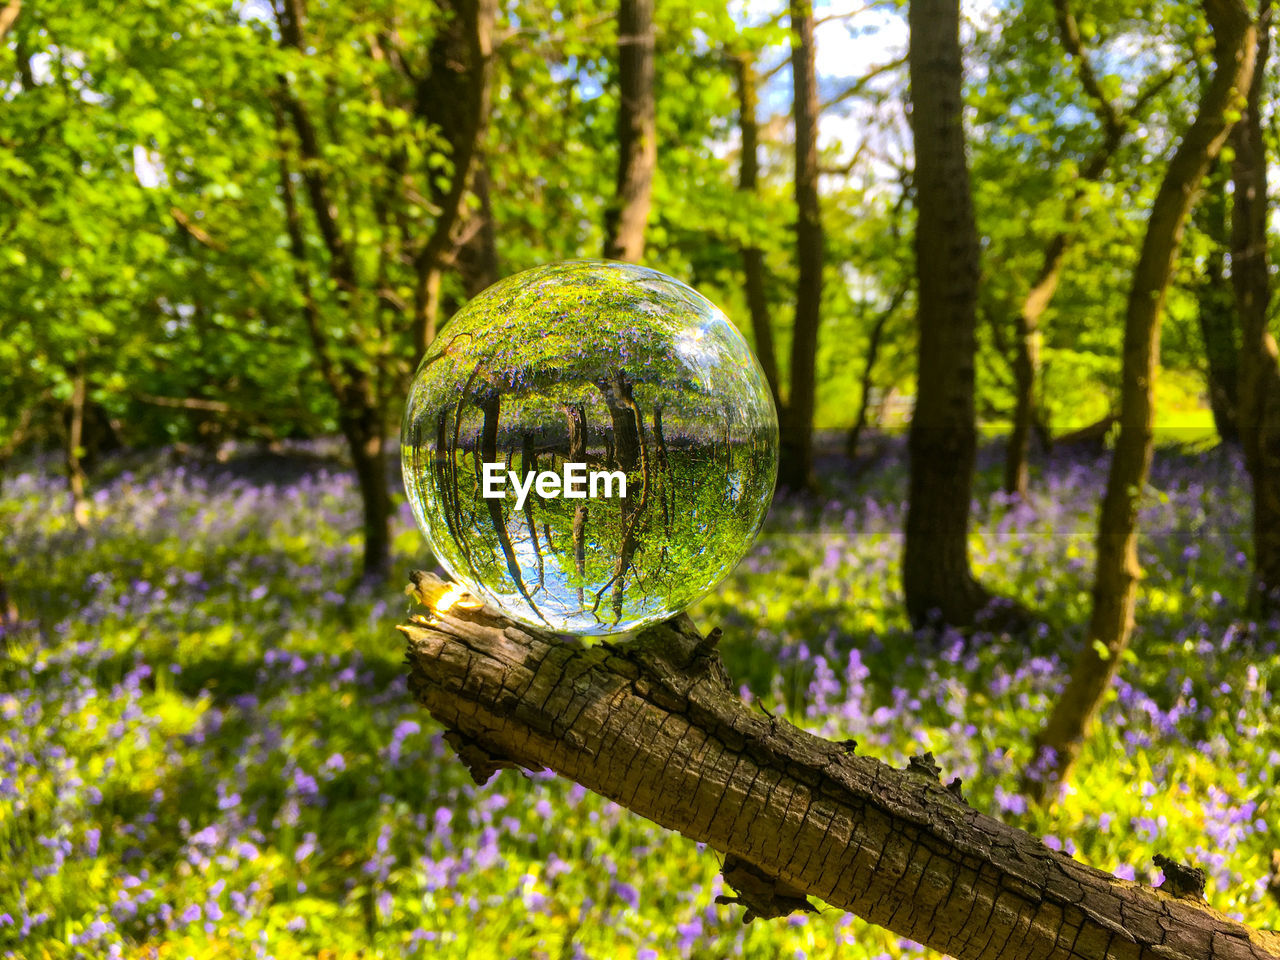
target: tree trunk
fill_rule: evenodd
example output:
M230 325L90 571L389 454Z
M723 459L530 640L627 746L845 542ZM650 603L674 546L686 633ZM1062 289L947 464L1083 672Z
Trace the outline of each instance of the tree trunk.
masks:
M4 38L12 27L17 18L20 13L22 4L21 0L9 0L0 11L0 39Z
M537 616L542 617L524 580L521 567L507 525L503 509L504 499L485 498L492 528L504 557L508 573L514 586ZM477 464L500 462L497 447L501 408L501 394L493 393L484 398L481 404L483 419L477 460Z
M1046 245L1041 268L1035 281L1024 298L1017 320L1014 362L1016 396L1013 426L1006 452L1004 490L1025 500L1029 493L1028 457L1032 433L1038 434L1047 447L1047 435L1036 400L1036 388L1040 378L1041 320L1058 288L1062 266L1083 213L1086 184L1098 182L1104 176L1124 138L1126 127L1121 111L1105 94L1084 48L1081 31L1067 0L1053 0L1060 41L1071 60L1101 128L1103 139L1076 181L1066 207L1067 228L1056 233ZM1129 119L1135 119L1142 107L1163 83L1157 83L1139 95L1129 113Z
M1092 612L1084 644L1067 684L1037 740L1037 758L1026 785L1033 794L1042 796L1065 780L1128 643L1133 624L1137 582L1141 575L1137 551L1137 515L1153 452L1153 393L1159 354L1160 325L1166 292L1178 255L1187 218L1205 173L1230 132L1225 114L1238 90L1249 83L1255 59L1255 30L1240 0L1206 0L1205 7L1214 31L1215 73L1201 100L1196 118L1174 153L1154 203L1134 273L1127 306L1123 350L1120 427L1099 520Z
M466 238L460 236L467 221L465 214L466 197L473 184L475 160L486 128L490 96L493 25L496 7L494 0L454 0L450 5L452 14L436 34L429 53L430 70L415 86L415 113L438 125L449 146L452 168L447 189L432 191L440 210L428 239L414 257L416 277L412 331L416 357L421 357L438 330L441 280L445 271L453 265ZM482 273L490 265L475 261L474 250L471 263ZM478 221L470 226L479 233L486 227ZM433 171L427 175L433 183L438 175Z
M1234 130L1234 205L1232 221L1232 276L1243 334L1240 358L1240 423L1246 462L1253 484L1254 565L1249 604L1250 613L1264 619L1280 612L1280 365L1276 341L1268 329L1270 296L1267 248L1267 164L1260 109L1266 61L1269 53L1270 0L1260 0L1259 13L1263 28L1258 31L1255 72L1250 84L1245 114Z
M971 625L991 598L970 573L967 541L972 480L976 451L974 380L976 306L979 268L979 246L965 153L958 0L914 0L910 5L910 81L916 162L917 226L915 239L919 327L917 397L909 434L910 486L903 566L903 584L908 614L916 626L936 620L957 626Z
M360 582L372 585L384 582L390 571L390 506L386 460L384 455L385 409L378 402L367 373L349 362L339 362L329 341L311 283L303 229L288 159L283 146L284 115L277 114L277 126L281 141L278 163L295 282L302 296L304 321L317 363L339 411L339 425L348 446L361 495L364 544ZM332 227L324 233L330 237L330 277L341 283L354 278ZM322 184L317 180L312 192L312 202L320 204L317 210L329 210ZM295 45L302 44L295 19L283 21ZM314 142L299 132L307 157L318 156ZM298 107L293 113L296 130L307 131L305 116Z
M652 20L653 0L619 0L618 43L620 99L616 130L619 151L615 197L606 212L604 257L638 263L643 258L646 226L650 210L652 183L657 161L656 110L654 87L654 40Z
M531 496L525 499L524 514L532 548L535 556L539 589L545 588L545 566L538 533L535 515L535 498ZM522 482L528 482L531 475L536 478L539 467L533 432L526 431L522 433L521 458Z
M1210 242L1203 274L1197 287L1198 321L1205 349L1207 391L1216 429L1223 442L1237 443L1241 440L1238 422L1238 397L1240 357L1239 315L1231 285L1226 273L1225 252L1231 241L1228 227L1227 172L1225 164L1218 162L1209 177L1209 187L1194 215L1201 231ZM1234 131L1238 134L1243 125L1237 124Z
M0 641L4 638L8 631L17 625L20 619L17 607L13 602L8 591L4 576L0 572Z
M754 234L741 249L747 303L757 355L777 408L781 412L782 406L774 341L765 288L765 262L763 250L755 243ZM741 157L738 189L753 202L757 199L758 181L758 152L759 132L757 115L758 97L753 59L749 53L741 52L734 57L741 137Z
M1203 873L1160 859L1169 881L1159 890L1124 881L1046 847L1039 839L977 811L963 800L958 779L943 787L931 756L914 757L904 771L855 753L853 741L828 742L742 703L717 652L718 629L702 637L686 614L623 641L588 645L516 625L487 608L438 608L448 586L429 574L414 573L415 595L429 610L399 628L408 639L409 690L446 729L445 736L480 784L501 768L551 769L654 822L725 854L723 874L738 895L717 902L744 905L747 920L813 909L808 895L960 960L1279 960L1280 936L1245 927L1203 904Z
M613 463L615 467L629 474L640 465L643 440L643 423L637 418L632 384L624 371L617 371L611 380L602 380L597 384L603 393L610 413L613 431Z
M810 0L790 0L790 15L792 39L793 113L795 132L795 197L797 206L796 245L798 269L795 315L789 365L788 401L784 413L778 486L795 491L811 489L813 478L813 425L816 391L815 369L821 309L824 244L818 193L817 137L818 107L815 74L814 19Z
M72 515L77 528L85 529L89 521L89 502L87 496L87 479L83 464L84 450L84 431L87 385L84 364L83 359L77 363L72 378L72 391L68 406L65 457L69 492L72 500Z
M854 424L846 439L846 454L851 458L856 458L862 434L866 427L869 414L869 399L874 383L873 375L885 329L889 321L897 311L908 292L907 287L901 287L895 292L888 305L878 316L874 323L869 337L867 350L860 382L860 401Z
M479 153L473 160L472 192L478 202L478 209L471 214L461 232L466 238L459 249L457 257L458 269L466 296L471 299L499 279L499 264L496 242L496 225L494 221L490 191L490 181L487 157Z
M575 507L572 529L574 564L577 581L576 595L580 607L584 604L585 560L586 528L589 518L589 509L586 499ZM567 414L569 441L568 462L583 463L587 462L588 444L588 430L584 406L579 404L568 409Z
M361 498L364 551L362 559L361 580L364 584L379 585L386 581L390 573L390 519L391 509L383 432L376 426L377 414L369 411L374 420L364 417L360 423L349 418L343 429L352 458Z

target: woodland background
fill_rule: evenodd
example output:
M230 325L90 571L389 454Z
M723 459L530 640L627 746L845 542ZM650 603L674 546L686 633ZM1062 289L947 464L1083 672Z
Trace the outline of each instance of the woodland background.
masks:
M725 627L724 658L743 695L892 762L928 747L977 804L1100 867L1150 883L1157 849L1206 867L1212 903L1256 926L1279 926L1277 584L1280 580L1280 403L1270 286L1267 164L1279 147L1268 4L1046 0L1012 3L660 4L211 2L10 3L0 6L4 86L0 107L0 579L0 949L7 956L610 956L912 956L920 949L839 912L746 927L724 906L714 858L568 783L509 774L476 789L405 690L396 635L404 574L429 562L403 499L391 447L416 357L457 307L498 277L554 259L605 256L642 262L688 282L724 308L758 351L782 408L783 486L758 546L694 617Z

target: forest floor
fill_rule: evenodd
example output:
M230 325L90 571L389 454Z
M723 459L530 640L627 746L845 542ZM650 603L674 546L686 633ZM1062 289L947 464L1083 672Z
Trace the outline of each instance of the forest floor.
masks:
M94 495L91 530L74 530L62 479L38 468L7 478L0 493L0 563L26 622L0 658L0 957L75 957L425 956L455 958L912 957L933 955L837 910L743 926L740 907L718 906L718 857L554 776L506 772L478 788L407 693L397 623L409 611L400 585L426 552L402 497L395 521L396 581L377 593L347 593L360 553L354 479L334 461L310 455L200 466L146 460L103 480ZM1196 862L1209 873L1209 902L1255 926L1280 927L1271 856L1280 846L1280 625L1246 625L1237 615L1247 576L1248 489L1238 456L1228 451L1159 452L1141 522L1144 578L1133 647L1072 783L1051 810L1029 809L1015 791L1033 733L1063 683L1088 615L1096 510L1107 468L1104 454L1065 453L1039 463L1029 504L997 494L998 449L982 451L972 542L976 572L988 586L1035 609L1042 620L1029 637L913 635L902 613L897 572L905 486L904 444L890 439L857 465L831 454L820 465L828 488L818 500L779 499L757 544L732 576L693 611L702 626L722 625L725 664L742 688L816 733L857 739L860 751L899 765L923 748L933 751L948 778L962 776L969 801L1094 865L1143 882L1159 881L1154 852Z

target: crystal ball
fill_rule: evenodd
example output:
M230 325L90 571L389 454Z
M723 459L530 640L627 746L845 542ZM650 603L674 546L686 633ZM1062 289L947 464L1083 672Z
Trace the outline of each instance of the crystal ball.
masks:
M570 261L545 265L503 279L472 299L448 321L426 352L413 380L404 416L401 446L403 474L412 510L440 565L462 586L520 623L560 633L600 636L621 633L670 617L716 587L751 546L771 502L778 465L778 416L763 372L745 340L720 310L692 288L650 268L608 261Z

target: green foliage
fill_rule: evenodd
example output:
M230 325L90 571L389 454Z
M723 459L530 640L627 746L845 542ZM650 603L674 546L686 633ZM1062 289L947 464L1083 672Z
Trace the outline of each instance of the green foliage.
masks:
M34 417L37 441L54 439L76 365L85 366L91 404L133 444L234 436L301 436L333 431L339 409L321 379L303 315L309 288L336 361L380 382L384 413L408 373L415 255L436 223L435 190L452 176L450 150L433 118L415 107L412 78L428 75L425 52L447 16L431 5L406 12L387 2L311 9L303 50L286 45L268 8L205 0L114 9L62 3L26 5L6 40L9 92L0 115L0 264L0 369L16 387L0 399L0 431ZM1162 163L1205 76L1210 55L1197 5L1094 0L1072 4L1101 90L1123 111L1144 98L1106 177L1084 186L1078 178L1103 135L1073 62L1063 53L1050 0L1039 0L976 21L969 37L972 168L985 256L978 409L985 421L1003 422L1012 404L1008 353L1014 313L1039 269L1049 237L1073 224L1070 199L1078 188L1080 214L1058 292L1044 320L1048 383L1042 399L1058 431L1086 421L1076 397L1113 395L1127 276ZM646 260L702 289L746 329L740 247L751 242L766 254L766 292L780 356L787 356L795 274L789 144L782 120L789 95L787 72L771 72L789 53L785 16L749 25L720 5L686 0L658 8L655 30L660 151ZM492 109L484 148L502 273L561 258L597 255L615 175L616 39L612 6L531 2L500 10L494 36ZM823 194L828 266L819 369L818 424L836 428L852 422L871 330L897 291L908 291L883 331L872 383L877 393L912 393L911 196L900 162L905 70L888 72L823 115L866 117L855 144L825 137ZM762 176L755 199L738 192L737 107L729 56L750 50L762 75ZM1164 361L1169 370L1201 368L1194 288L1206 248L1194 230L1169 306ZM336 212L354 283L336 278L304 177L317 177ZM291 255L280 181L282 160L291 172L305 236L301 265ZM307 160L290 121L286 89L316 126L320 155ZM849 19L849 36L890 29L902 11L884 11L875 26ZM450 274L444 284L446 306L463 301L461 283ZM823 76L824 91L846 78Z

